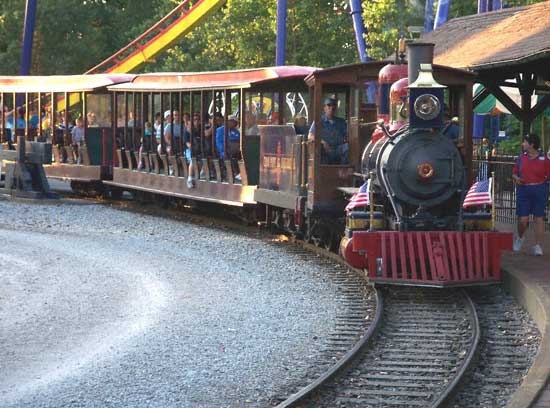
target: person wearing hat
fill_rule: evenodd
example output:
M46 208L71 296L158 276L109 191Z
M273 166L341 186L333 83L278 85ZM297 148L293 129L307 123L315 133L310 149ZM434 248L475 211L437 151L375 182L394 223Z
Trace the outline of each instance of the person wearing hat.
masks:
M333 98L325 98L323 108L324 113L321 118L321 128L319 133L321 140L321 164L349 164L348 154L349 148L347 141L347 125L345 120L336 116L337 106L337 101ZM313 122L309 131L309 139L314 141L315 135L315 123Z
M546 203L548 195L548 185L547 183L550 179L550 161L544 153L539 152L540 140L536 134L531 133L525 136L523 140L522 147L524 153L519 156L512 170L512 177L517 186L516 193L516 211L518 218L518 233L513 245L514 252L520 251L523 243L525 233L528 227L529 215L532 214L535 224L535 244L531 249L532 254L536 256L543 256L542 243L544 232L544 219Z
M233 158L237 156L239 151L238 144L240 140L240 133L237 128L238 122L237 118L234 116L229 116L227 121L228 131L228 158ZM224 148L224 138L225 126L221 126L216 129L216 147L218 151L219 156L222 160L226 158Z

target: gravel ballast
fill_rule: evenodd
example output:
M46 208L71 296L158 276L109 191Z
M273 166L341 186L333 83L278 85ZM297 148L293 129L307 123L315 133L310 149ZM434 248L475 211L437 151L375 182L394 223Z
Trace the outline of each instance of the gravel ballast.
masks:
M52 202L0 201L4 222L0 227L4 239L0 264L0 407L266 407L272 390L282 388L290 372L296 377L295 359L300 359L305 371L308 361L314 361L326 333L333 329L337 311L336 286L324 275L327 266L286 253L284 247L266 243L265 239L191 223L124 211L89 202Z

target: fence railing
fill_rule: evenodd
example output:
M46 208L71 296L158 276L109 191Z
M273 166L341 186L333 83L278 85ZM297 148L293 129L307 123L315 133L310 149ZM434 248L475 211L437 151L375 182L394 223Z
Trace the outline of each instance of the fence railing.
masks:
M485 160L473 160L473 170L475 179L479 176L481 180L495 172L495 198L496 220L499 222L514 224L517 220L516 211L516 193L515 186L512 179L512 170L515 159L514 157L503 156ZM545 230L550 231L550 202L548 199L546 203L545 220Z

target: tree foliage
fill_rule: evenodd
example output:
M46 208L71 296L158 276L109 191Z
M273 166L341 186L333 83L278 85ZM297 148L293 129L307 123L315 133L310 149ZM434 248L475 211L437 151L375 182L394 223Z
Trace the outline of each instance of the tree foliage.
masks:
M277 2L273 0L259 2L255 0L228 0L225 6L214 16L184 39L181 44L170 51L159 69L183 69L187 70L243 68L274 65L275 59ZM342 2L315 0L288 0L286 61L290 65L310 65L323 67L353 62L357 59L354 41L354 34L350 16L345 12Z

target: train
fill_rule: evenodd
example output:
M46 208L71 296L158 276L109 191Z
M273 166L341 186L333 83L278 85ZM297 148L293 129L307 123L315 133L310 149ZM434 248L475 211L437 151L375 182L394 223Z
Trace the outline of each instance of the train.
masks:
M53 161L44 166L47 177L69 180L73 189L83 194L109 194L115 197L127 191L137 197L173 197L198 204L206 201L238 210L246 219L276 228L328 249L338 251L351 266L363 270L373 283L435 286L439 287L484 284L500 282L500 253L511 248L512 234L494 231L491 208L464 212L462 202L472 179L472 89L476 79L474 73L433 64L433 45L412 41L407 48L407 61L375 61L325 68L286 66L212 72L190 72L29 77L0 76L0 125L4 149L13 149L13 134L52 144ZM338 114L345 122L346 161L326 163L322 132L323 119L325 99L333 101ZM349 200L367 185L368 203L346 211ZM70 121L80 116L84 142L74 143ZM454 141L446 133L451 125L444 123L445 109L456 115ZM368 100L366 88L378 80L378 104ZM186 126L188 137L168 137ZM236 141L233 127L240 130Z

